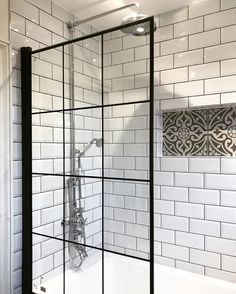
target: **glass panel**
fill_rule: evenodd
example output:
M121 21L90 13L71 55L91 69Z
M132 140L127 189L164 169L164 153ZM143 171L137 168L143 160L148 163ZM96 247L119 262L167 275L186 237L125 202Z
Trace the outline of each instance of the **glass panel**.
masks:
M104 36L104 104L130 103L135 102L134 104L104 107L104 134L102 134L101 83L101 37L88 39L64 48L64 73L62 62L62 48L46 51L36 55L33 61L33 77L34 81L33 94L33 112L50 112L33 114L33 173L61 174L61 176L33 176L33 246L34 256L33 269L34 273L33 288L35 292L40 290L52 294L71 294L80 292L91 294L102 292L102 251L97 249L102 247L102 234L104 233L104 249L125 254L133 257L105 253L105 294L149 293L150 277L149 272L150 244L149 207L149 182L119 180L115 181L104 181L104 196L102 200L102 180L97 178L102 176L102 147L104 152L104 174L108 177L129 178L146 181L149 177L149 103L144 103L149 97L149 41L147 36L131 36L126 33L118 31ZM63 126L63 92L65 107L70 109L65 112L65 131ZM136 26L131 29L136 34L140 28ZM69 54L74 54L73 63L69 59ZM104 211L104 232L102 230L102 219ZM96 106L92 109L79 109L77 108ZM63 142L65 149L65 158L63 158ZM66 266L66 272L63 272L63 262ZM59 240L49 238L53 236ZM98 247L93 249L87 246Z
M39 177L34 177L33 185L35 192L32 199L33 203L33 221L34 243L37 244L47 237L56 237L63 240L70 241L78 243L78 246L72 246L72 257L73 255L73 247L77 247L81 245L81 253L86 255L86 251L83 245L88 245L96 247L101 247L102 239L102 211L101 200L102 184L101 180L95 179L85 179L67 177L65 180L65 218L63 222L63 176L41 176ZM63 235L63 229L65 226L65 235ZM40 236L35 234L41 234L46 236Z
M53 239L41 239L41 241L33 246L33 280L32 291L36 293L64 294L63 291L63 242Z
M104 224L105 248L116 252L120 252L129 255L140 257L145 259L149 259L150 246L149 233L149 223L150 219L149 214L149 185L145 183L122 181L105 181L104 188L104 217L105 215Z
M91 249L87 248L87 257L82 263L77 251L75 257L71 258L68 248L72 244L58 240L52 239L42 240L41 244L34 245L33 250L33 288L32 290L38 293L61 294L76 294L80 292L87 294L101 293L102 289L102 252L99 250ZM65 262L65 277L64 274L63 265ZM65 256L62 252L65 245ZM90 282L92 277L92 283Z
M34 114L32 116L32 139L33 173L40 173L59 174L63 173L63 112L54 112L50 113Z
M140 103L134 104L120 106L106 107L104 110L104 158L105 176L123 178L144 179L148 179L149 165L149 103Z
M142 294L146 294L150 293L150 278L149 269L150 263L146 261L138 260L134 258L127 257L109 253L105 253L105 261L104 268L105 284L104 286L105 290L105 294Z
M63 107L63 85L62 80L63 74L62 53L60 50L63 48L58 48L45 51L35 55L33 55L32 62L33 89L32 94L32 113L36 112L56 110L61 110ZM69 80L68 79L69 65L68 55L64 60L65 70L65 81ZM65 95L68 100L69 90L65 91Z
M148 90L150 82L149 67L149 54L150 56L149 36L135 36L131 34L137 33L138 26L130 26L127 32L122 32L119 30L104 35L104 84L105 104L112 104L128 102L141 101L149 99L149 90ZM142 24L145 29L149 29L149 22Z
M102 157L101 159L102 151L102 144L103 146L101 129L102 123L101 116L102 113L101 108L97 108L93 109L79 110L70 111L65 112L66 120L68 127L65 131L66 153L66 173L69 175L76 175L101 177Z
M70 71L68 79L65 86L68 90L69 96L69 107L70 109L83 107L96 106L101 104L101 36L97 36L99 37L92 38L74 43L71 45L65 46L65 51L68 51L74 57L72 62L70 62Z
M71 253L73 257L74 251L73 247L81 247L82 259L85 254L86 257L86 249L83 245L87 244L88 245L96 247L101 247L102 237L102 217L101 196L102 184L100 180L86 180L78 178L72 177L66 179L67 190L66 188L66 221L65 225L66 233L65 237L67 241L72 241L79 244L72 247ZM78 245L81 244L82 246Z
M63 177L59 176L42 176L38 177L33 177L33 188L34 194L32 195L33 215L33 232L36 233L54 237L63 238L63 232L61 223L63 219ZM34 243L37 244L41 242L42 237L34 235Z
M66 262L65 285L65 294L76 294L80 293L89 294L102 294L102 252L99 250L91 249L87 248L87 256L81 265L80 262L80 258L76 257L72 260L67 258Z

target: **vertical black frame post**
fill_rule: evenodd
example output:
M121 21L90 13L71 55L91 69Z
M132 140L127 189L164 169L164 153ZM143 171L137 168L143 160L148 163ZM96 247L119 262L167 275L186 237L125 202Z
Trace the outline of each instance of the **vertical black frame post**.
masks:
M101 201L102 209L102 294L106 293L105 292L105 274L104 276L105 271L104 266L105 268L104 257L105 259L104 252L104 193L104 166L104 55L104 36L102 33L101 38L101 104L102 116L101 114L102 123L101 127L102 133L102 151L101 149L102 155L102 193L101 197L102 197Z
M22 293L27 294L32 294L32 281L33 277L32 270L32 205L32 119L31 115L32 107L32 68L31 57L32 49L29 47L22 47L21 50L21 74L22 108L22 154L22 176L23 180L22 187L23 209L23 246L22 269Z
M149 55L150 61L150 91L149 96L150 94L150 100L149 104L150 108L149 119L150 119L149 132L150 132L149 137L149 174L150 186L149 184L150 194L150 294L154 294L155 287L154 286L155 279L154 274L154 150L154 112L154 17L152 17L149 22L150 28L150 57Z
M63 220L67 219L66 218L66 179L65 174L66 170L65 165L65 120L65 73L65 66L64 68L65 60L65 48L63 45L62 50L62 84L63 112ZM65 251L66 246L65 237L65 226L63 226L63 273L63 294L67 293L66 292L66 267L65 262L66 258Z

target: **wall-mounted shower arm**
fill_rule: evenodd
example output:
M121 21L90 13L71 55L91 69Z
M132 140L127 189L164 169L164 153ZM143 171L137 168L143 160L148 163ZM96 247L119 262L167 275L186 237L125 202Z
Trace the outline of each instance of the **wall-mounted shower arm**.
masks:
M139 15L139 3L133 2L132 3L119 7L115 9L110 10L97 15L92 16L88 18L78 21L70 22L70 21L66 23L69 30L73 30L73 29L81 24L103 17L120 11L126 9L133 7L135 7L137 8L137 12Z

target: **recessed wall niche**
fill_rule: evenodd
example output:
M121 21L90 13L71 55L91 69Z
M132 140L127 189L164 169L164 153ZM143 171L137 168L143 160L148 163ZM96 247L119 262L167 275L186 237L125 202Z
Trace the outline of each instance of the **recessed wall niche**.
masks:
M236 106L232 107L216 108L208 109L192 110L169 112L163 112L163 156L236 156Z

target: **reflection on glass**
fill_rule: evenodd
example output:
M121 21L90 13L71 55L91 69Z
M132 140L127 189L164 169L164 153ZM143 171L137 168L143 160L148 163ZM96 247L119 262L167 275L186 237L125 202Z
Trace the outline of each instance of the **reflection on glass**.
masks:
M150 245L150 239L149 232L150 228L149 223L150 220L149 207L150 200L149 195L149 184L145 183L126 181L116 181L106 180L104 184L104 212L105 216L104 223L105 248L114 252L120 252L132 256L142 258L149 261Z
M110 253L105 253L105 262L104 266L105 284L104 286L105 290L105 294L145 294L149 294L150 280L149 267L150 263L146 261L138 260L137 259Z
M73 266L79 263L81 259L78 255L74 258L75 260L68 259L68 262L66 262L65 283L65 294L76 294L80 293L87 294L102 294L102 254L100 250L92 249L87 248L87 254L88 256L85 262L78 267Z
M32 263L33 272L32 291L38 293L63 294L63 265L64 261L63 256L63 242L53 239L45 238L38 239L33 246L33 265Z

